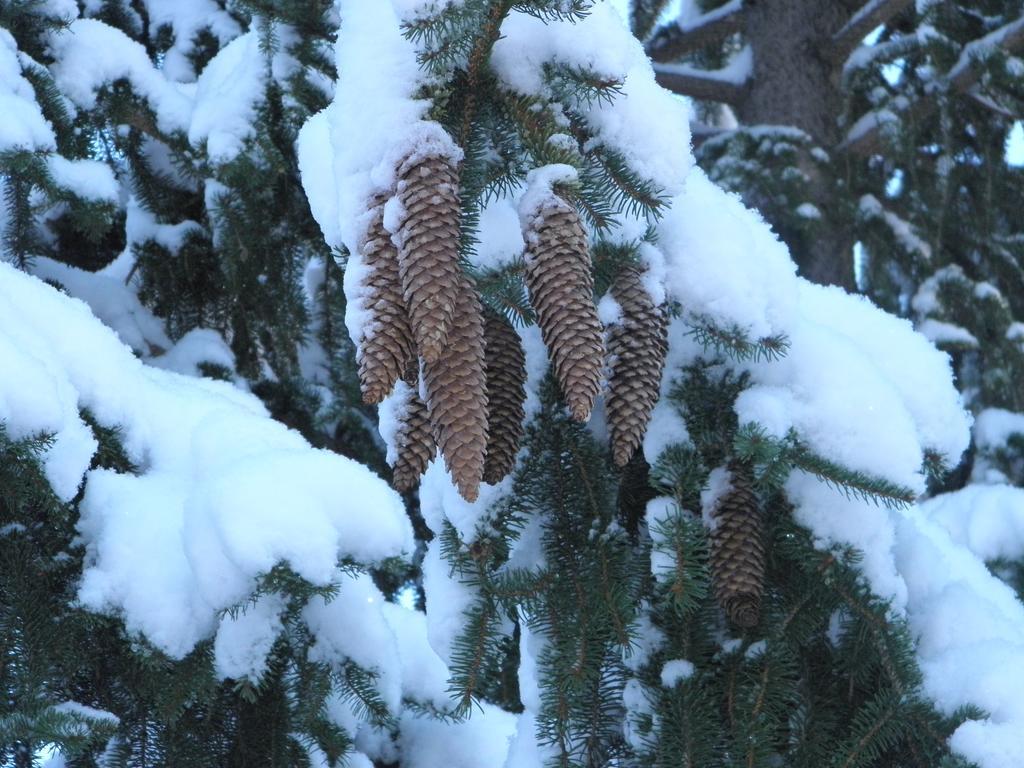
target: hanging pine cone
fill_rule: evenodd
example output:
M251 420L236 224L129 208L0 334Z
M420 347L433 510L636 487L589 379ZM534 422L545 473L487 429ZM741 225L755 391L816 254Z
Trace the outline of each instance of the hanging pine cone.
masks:
M614 463L620 467L625 466L641 444L660 391L660 383L667 350L668 317L663 308L656 306L641 281L642 273L638 268L628 267L620 273L610 291L621 308L621 319L610 328L608 340L609 385L606 406Z
M415 358L414 343L403 296L398 268L398 253L383 222L384 199L377 199L360 250L367 272L363 286L366 293L364 304L370 316L359 351L358 370L363 400L369 404L376 404L389 394L408 363Z
M442 355L451 326L459 286L460 208L458 173L449 158L432 155L405 164L401 169L398 196L404 211L399 229L399 269L404 297L419 355L427 362L436 362Z
M588 419L599 389L603 354L600 322L593 301L593 281L586 233L575 207L557 194L551 194L526 227L526 284L556 376L574 419L582 422Z
M468 278L460 275L456 299L455 320L449 333L443 357L435 361L424 361L423 372L427 395L428 410L436 441L461 495L468 501L475 501L483 474L488 422L482 309L475 290Z
M393 485L400 493L414 489L436 453L436 445L426 406L419 394L418 385L418 367L415 360L408 367L403 379L411 390L402 417L402 422L396 437L398 455L393 470Z
M716 598L732 623L744 628L754 627L759 620L761 598L764 590L765 558L761 515L748 468L734 461L729 467L732 488L719 498L713 511L714 527L711 536L711 566Z
M483 479L490 484L496 484L513 469L523 431L526 371L525 366L525 356L519 336L506 320L493 312L486 312L485 317L485 362L488 403L488 440Z

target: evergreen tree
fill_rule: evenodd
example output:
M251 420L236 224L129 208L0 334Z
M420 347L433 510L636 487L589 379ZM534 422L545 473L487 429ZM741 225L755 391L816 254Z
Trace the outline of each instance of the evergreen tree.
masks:
M889 24L826 102L914 117L913 132L835 130L736 129L700 143L697 169L687 147L688 108L657 86L645 52L607 3L579 0L90 2L0 0L0 179L5 203L0 232L0 622L0 765L37 766L55 749L69 765L403 765L1002 766L1018 752L1022 607L978 563L994 552L957 532L964 515L926 515L912 505L960 459L969 437L946 358L906 325L856 299L797 279L785 248L752 212L711 182L738 189L776 225L804 267L823 249L862 243L865 286L892 312L917 314L930 337L956 345L956 373L992 429L976 431L973 473L1020 481L1020 445L1012 430L1020 347L1013 285L1015 176L996 151L1011 121L973 122L933 88L939 80L979 110L1013 107L971 87L1014 89L1012 3L977 14L922 3L912 29L906 2L820 12L801 35L836 37L837 67L872 26ZM631 22L656 61L693 52L696 63L656 70L662 84L706 81L752 103L744 119L793 92L784 70L761 82L699 75L749 39L755 63L795 3L727 3L689 27L658 26L664 3L635 2ZM997 652L981 654L950 625L965 610ZM875 86L883 50L907 63L884 95ZM877 144L834 160L837 145L877 134ZM975 199L987 200L988 224L967 220ZM940 134L923 109L945 115Z
M1024 47L1024 6L1019 2L897 2L803 3L684 2L676 16L665 18L666 3L633 2L631 8L632 28L656 62L660 83L699 102L698 162L716 180L759 209L780 233L807 277L858 289L888 311L912 319L919 330L952 355L959 389L977 420L972 447L959 467L932 491L954 491L969 483L1020 486L1024 435L1021 328L1024 264L1019 211L1024 203L1024 171L1007 160L1012 132L1022 130L1021 52ZM982 514L966 495L963 515Z

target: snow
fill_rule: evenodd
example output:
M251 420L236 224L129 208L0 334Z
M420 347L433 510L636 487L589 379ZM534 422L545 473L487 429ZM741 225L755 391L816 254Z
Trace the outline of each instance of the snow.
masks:
M218 332L208 328L194 328L189 331L163 354L147 360L150 365L190 376L201 376L200 364L207 363L217 365L232 371L235 367L235 360L233 352Z
M337 188L331 163L324 160L332 155L331 138L331 124L328 110L323 110L307 120L300 130L296 143L296 150L302 182L313 216L320 227L327 244L333 248L342 244L338 211Z
M233 40L216 54L205 67L198 80L188 133L189 142L194 146L200 146L205 140L208 157L213 164L230 162L241 152L244 141L255 132L256 103L261 99L265 85L266 62L260 49L258 34L254 29Z
M676 569L675 548L671 541L666 539L661 531L670 523L671 519L680 514L674 500L669 497L658 497L648 502L645 513L645 519L652 542L650 569L653 576L661 582L672 578Z
M870 132L878 128L884 128L899 122L899 116L891 110L887 109L870 110L860 117L850 128L840 149L857 144Z
M781 336L790 346L780 360L725 361L722 366L748 373L751 385L735 404L740 423L755 423L779 439L794 430L804 444L826 458L922 493L924 451L933 451L955 465L969 443L971 421L953 384L949 358L904 320L887 315L863 299L800 279L785 247L760 218L707 179L684 148L688 140L686 104L656 87L653 70L609 3L599 2L581 24L545 23L515 10L507 17L490 61L502 87L543 100L552 96L544 65L577 67L622 84L622 93L607 103L565 105L580 113L601 146L622 153L630 167L665 188L669 202L654 225L657 243L640 248L653 296L678 303L684 316L672 321L664 394L683 366L705 353L688 331L697 322L742 331L752 340ZM1020 605L1004 602L1002 588L977 559L915 508L896 511L845 495L812 476L796 470L784 486L798 521L810 530L819 548L853 545L865 552L860 571L871 588L928 640L919 647L928 692L944 710L970 700L989 710L992 719L963 726L953 741L969 756L988 750L983 768L1001 768L1015 751L1013 726L1024 722L1000 688L948 686L947 679L968 674L952 665L968 663L968 646L930 623L952 611L970 594L979 622L974 639L1020 619ZM414 47L398 31L399 20L420 14L426 6L412 0L373 4L343 1L338 61L341 78L333 104L304 127L298 145L305 189L327 242L351 250L345 287L351 306L358 305L363 277L358 245L370 200L394 195L396 167L410 154L438 151L457 156L450 139L425 118L426 105L415 98L424 79L416 64ZM576 173L566 165L534 169L526 184L485 208L473 268L497 270L515 262L523 248L514 213L529 223L550 197L552 182L574 183ZM426 549L423 584L430 609L420 630L439 657L446 660L475 594L444 561L437 538ZM450 523L465 542L471 542L508 486L486 487L475 505L458 497L441 462L434 461L422 481L420 499L424 520L437 533ZM537 660L546 640L526 626L522 629L520 681L524 711L516 720L507 766L540 765L548 753L533 734L540 705ZM658 404L643 450L652 464L670 444L690 442L682 417L664 399ZM655 538L651 567L658 579L675 567L672 554L657 538L657 524L680 512L670 498L650 501L646 518ZM511 552L511 566L533 568L544 561L539 542L544 518L530 518ZM521 330L528 361L528 419L537 409L536 387L547 361L536 327ZM881 218L911 251L928 258L928 244L873 199L862 200L862 215ZM701 501L705 516L728 485L728 471L719 467ZM749 73L749 52L743 51L722 76L739 83ZM662 668L666 685L675 685L691 669L678 658ZM399 401L384 410L384 432L392 435ZM393 232L400 213L394 201L386 207L385 225ZM890 112L867 115L852 135L882 119L895 119ZM356 314L348 322L357 341L366 319ZM982 658L974 669L983 677L995 666ZM601 316L614 320L614 302L604 301ZM622 238L635 223L623 218ZM441 674L433 660L426 677ZM801 214L812 219L816 212L805 206ZM916 311L929 300L921 293Z
M222 45L238 35L240 30L238 24L226 10L214 0L142 0L149 19L150 35L153 39L164 25L170 27L174 36L174 43L164 56L162 70L170 80L185 82L194 80L195 74L187 55L191 49L194 36L204 29L211 31Z
M111 725L119 725L120 719L112 713L92 707L73 701L66 701L55 705L51 708L55 711L73 715L85 720L104 722Z
M674 688L678 683L686 680L693 675L695 668L692 662L684 659L674 659L664 663L660 676L662 686L666 688Z
M41 279L55 282L62 286L70 295L87 303L94 315L117 334L121 341L140 354L149 354L155 349L167 349L172 343L167 336L162 322L141 304L135 293L121 281L109 275L106 270L93 273L43 257L38 257L32 261L31 272Z
M330 599L315 597L303 608L302 616L315 640L309 652L309 659L327 663L337 668L349 660L375 675L374 686L391 713L398 714L401 703L401 668L392 663L398 653L394 635L381 610L386 601L369 575L361 573L353 576L344 573L337 578L338 594ZM352 627L358 627L358 631L352 631Z
M974 435L977 446L981 450L998 448L1006 444L1012 435L1018 435L1024 438L1024 414L1016 413L1004 409L991 408L982 410L978 415L974 427Z
M524 619L520 624L521 629L519 646L520 656L518 678L520 697L524 710L517 718L516 731L511 743L505 768L534 768L554 759L559 753L555 744L543 744L536 738L537 728L536 718L541 709L541 692L537 662L547 642L545 638L535 632Z
M391 603L383 603L380 607L385 621L394 635L404 694L416 701L430 705L441 711L449 709L452 701L447 693L449 672L445 664L429 645L426 615L420 611L410 610Z
M865 470L913 487L919 487L920 449L934 449L953 466L968 446L970 419L952 382L950 359L912 329L910 322L882 312L862 297L845 294L841 289L800 281L800 306L809 326L818 326L810 333L822 342L831 341L832 350L801 351L793 333L791 353L778 364L764 364L763 369L792 366L791 370L801 378L794 387L804 391L818 375L836 379L829 384L833 391L824 398L842 398L846 406L834 413L824 401L818 408L820 422L815 426L807 424L807 437L822 452L855 468ZM872 433L876 442L856 449L839 445L838 434L859 440L858 434ZM828 367L826 355L837 354L840 348L845 352L841 368L830 373L810 369ZM897 434L909 418L909 433L901 436ZM909 441L916 440L920 448L912 451ZM884 454L886 463L877 458Z
M435 768L440 765L450 768L504 768L517 717L489 703L482 703L469 720L452 724L444 723L430 717L406 713L401 720L401 734L399 740L403 768Z
M220 679L247 680L258 685L267 669L267 658L276 639L283 629L281 617L286 607L286 600L281 594L272 593L261 595L254 601L237 610L234 615L226 614L222 617L214 641L214 670Z
M70 499L85 480L79 531L87 559L78 597L84 607L122 615L130 632L140 632L170 656L181 657L216 628L218 612L239 604L253 592L257 577L282 561L311 583L327 585L335 578L339 556L370 564L412 550L412 534L400 498L366 468L342 456L311 448L298 434L270 419L259 400L226 383L192 379L144 366L85 306L8 265L0 263L0 360L8 374L0 387L0 414L13 438L50 431L55 442L42 458L46 474L59 498ZM121 474L108 469L87 470L97 443L77 412L87 407L101 425L121 428L125 451L139 467L139 474Z
M500 197L489 201L480 212L478 236L479 244L469 259L471 264L479 270L499 270L513 264L522 254L525 248L518 212L514 198Z
M797 304L795 270L786 248L756 215L744 207L739 198L718 188L697 168L687 178L684 192L671 200L670 207L657 226L658 244L667 262L667 291L690 313L703 315L725 327L735 324L745 329L755 339L777 334L793 324L794 309ZM721 237L722 232L729 232L731 237Z
M404 380L398 380L391 394L385 398L378 406L378 429L386 447L386 462L393 467L398 460L400 449L398 442L399 432L410 400L416 392Z
M660 74L697 77L706 80L711 80L741 86L752 76L754 63L753 52L749 46L746 46L736 53L724 67L716 70L703 69L685 64L662 63L656 64L656 71Z
M984 561L1024 559L1024 489L1002 484L986 485L973 483L960 490L940 495L921 504L920 509L927 518L944 529L958 545L965 547Z
M1024 37L1024 17L1019 17L1013 21L964 46L957 61L945 76L945 80L950 83L954 83L964 76L976 61L991 55L993 51L1007 44L1008 39L1019 43Z
M537 229L537 220L543 216L545 209L551 202L553 198L558 198L557 190L558 186L575 187L579 180L577 171L573 166L562 164L550 164L531 170L527 175L526 190L519 200L518 211L522 233L533 232ZM562 204L555 200L556 204Z
M71 192L77 196L86 200L98 202L117 203L119 199L119 186L112 170L106 163L88 159L76 160L69 160L58 155L49 155L46 160L47 169L56 185Z
M52 150L56 148L56 141L50 124L44 117L38 104L31 84L22 76L16 41L6 29L0 28L0 113L5 117L0 123L0 152L15 150L35 151L40 150Z
M712 470L707 480L706 486L701 493L701 510L702 518L710 531L714 531L717 526L717 520L714 514L716 506L723 496L730 492L732 488L732 476L728 469L721 467Z
M463 630L463 614L470 606L476 595L475 591L458 579L441 553L439 537L435 537L427 546L427 550L421 565L423 576L422 583L430 607L426 617L429 643L436 653L447 663L451 661L454 642Z
M915 233L911 224L889 211L872 195L864 195L859 202L859 210L866 219L879 218L883 220L906 251L910 253L916 253L926 261L930 260L932 255L931 246L923 240Z
M978 339L963 327L950 323L928 318L917 324L917 331L936 344L953 344L973 348L978 348Z
M154 112L160 130L169 133L188 129L191 112L191 102L186 89L170 82L154 67L144 47L113 27L95 19L77 19L67 29L51 33L48 47L55 60L51 69L56 85L78 108L91 109L96 106L98 90L120 79L126 79Z
M898 613L907 607L907 587L895 563L893 550L896 538L894 513L882 506L851 497L808 474L798 471L791 475L785 487L787 497L794 506L794 519L810 530L814 537L815 545L821 549L845 546L854 546L864 555L858 567L875 594L890 602L892 609Z
M689 143L688 107L656 84L652 67L639 42L631 34L613 5L605 0L599 0L589 10L588 15L578 22L545 22L523 11L513 10L501 25L502 38L494 45L490 63L503 86L525 95L546 94L545 65L555 64L594 72L600 79L621 82L620 94L612 99L572 105L582 112L595 137L594 143L620 153L630 168L671 194L678 194L693 164L692 155L678 150ZM649 120L651 113L660 116L657 121Z
M203 232L201 225L194 221L186 220L173 224L159 224L154 215L143 208L137 198L131 197L126 208L126 223L125 228L128 245L139 244L151 240L167 250L172 254L177 254L188 235ZM110 265L102 272L123 280L132 269L126 260L119 265L123 272L114 275L114 264ZM131 253L127 252L128 258L133 260Z
M396 182L396 168L404 153L416 148L416 133L430 126L423 119L429 104L414 97L422 78L413 44L402 35L398 18L390 2L365 3L360 0L344 0L340 5L341 22L336 50L340 76L334 100L327 111L330 147L322 156L332 160L336 184L338 227L341 238L350 251L356 252L359 233L356 223L375 194L392 190ZM305 132L299 141L309 141L312 135ZM346 77L346 72L359 72L358 76ZM373 67L364 67L365 61L373 61Z
M822 217L821 211L814 205L806 202L801 204L795 209L797 214L801 217L810 220L820 220Z
M924 677L924 690L944 712L952 712L956 707L972 703L988 713L987 718L962 724L949 740L952 748L984 768L1014 768L1024 752L1024 704L1019 693L1024 687L1024 667L1019 663L1024 653L1024 607L1009 588L989 572L977 557L966 549L955 545L946 533L916 509L903 515L897 527L896 562L908 588L907 618L918 640L917 655Z
M993 463L994 455L1006 447L1009 441L1015 437L1019 440L1024 440L1024 414L1017 413L997 408L986 408L977 415L973 431L976 449L975 459L971 474L971 482L998 483L1008 481L1002 468Z

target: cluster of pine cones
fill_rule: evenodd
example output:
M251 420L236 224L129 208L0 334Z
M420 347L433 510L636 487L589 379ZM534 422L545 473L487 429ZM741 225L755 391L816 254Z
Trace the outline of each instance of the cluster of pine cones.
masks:
M363 399L378 404L402 378L411 389L398 432L394 482L399 491L413 488L439 447L460 494L469 501L476 500L480 482L496 483L513 469L523 431L526 370L520 338L504 317L483 309L475 287L459 265L460 211L458 171L450 159L436 155L409 158L399 169L396 193L402 210L395 240L384 226L385 196L375 201L359 248L366 270L364 307L370 314L358 360ZM587 235L574 205L553 192L524 226L526 285L557 380L575 420L587 421L601 385L602 370L608 366L606 404L614 462L623 467L639 447L658 396L667 347L667 315L655 305L642 283L642 273L632 266L623 270L611 290L621 309L621 318L609 329L606 357L603 330L593 300L593 282Z
M448 158L434 155L408 160L400 169L396 193L402 210L396 239L384 226L385 195L374 202L359 250L366 270L364 308L371 314L357 360L364 401L379 404L401 379L408 387L396 440L398 452L392 479L399 490L412 490L439 448L462 497L475 501L481 481L496 484L514 468L523 429L526 373L525 356L518 334L504 317L483 308L476 289L459 265L460 219L458 171ZM574 420L588 420L604 374L607 378L606 407L614 463L623 467L639 448L658 397L667 348L667 315L651 300L638 267L623 268L610 290L621 314L605 333L593 302L593 281L587 234L574 205L553 191L524 224L525 281L553 370ZM764 583L765 555L758 504L749 467L734 461L728 466L730 486L712 509L711 565L716 598L732 623L745 628L758 624Z

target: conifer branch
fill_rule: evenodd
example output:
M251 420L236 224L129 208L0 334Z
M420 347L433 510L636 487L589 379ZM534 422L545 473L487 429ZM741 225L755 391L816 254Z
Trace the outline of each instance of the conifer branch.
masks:
M707 72L691 67L664 65L655 65L656 81L663 87L677 94L701 100L712 101L735 105L741 101L746 91L745 83L739 83L712 72Z
M472 126L476 113L481 76L491 50L499 38L501 23L513 5L509 0L500 0L493 3L488 13L484 24L468 56L466 75L466 99L463 110L459 135L459 143L463 148L468 145Z
M751 339L743 328L735 325L726 328L719 325L709 318L699 317L691 319L692 333L699 343L706 348L713 348L716 352L724 353L738 361L752 360L759 361L771 361L786 356L790 342L786 336L779 334L758 339Z
M814 454L799 445L789 458L794 467L814 475L818 479L850 496L894 508L901 508L912 504L917 498L916 494L910 489L888 480L871 476L863 472L847 469L823 457Z
M856 122L838 149L850 154L868 156L881 150L887 135L895 125L921 121L936 110L942 97L947 95L960 96L968 93L983 75L983 61L995 51L1005 54L1013 53L1024 48L1024 17L1020 17L964 47L955 65L924 94L905 107L866 113Z
M828 53L835 64L842 64L872 30L885 23L911 5L912 0L870 0L853 14L847 22L832 38L832 47Z
M732 0L730 2L701 16L694 21L684 24L678 19L657 29L644 47L648 56L656 62L665 62L674 61L685 55L716 43L741 30L744 12L742 0Z

